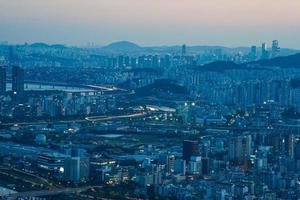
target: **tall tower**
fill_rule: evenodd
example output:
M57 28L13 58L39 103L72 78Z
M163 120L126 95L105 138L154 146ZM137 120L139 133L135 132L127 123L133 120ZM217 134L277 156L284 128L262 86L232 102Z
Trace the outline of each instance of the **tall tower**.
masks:
M24 91L24 70L18 66L14 65L12 68L12 91L14 96L18 97L22 96L22 95Z
M6 91L6 68L4 67L0 67L0 95L4 95Z
M268 44L264 43L262 45L262 51L261 58L264 59L268 59L269 58L269 54L268 50L267 45Z
M278 40L273 40L272 43L272 56L273 58L277 56L278 56L278 55L280 51L280 49Z

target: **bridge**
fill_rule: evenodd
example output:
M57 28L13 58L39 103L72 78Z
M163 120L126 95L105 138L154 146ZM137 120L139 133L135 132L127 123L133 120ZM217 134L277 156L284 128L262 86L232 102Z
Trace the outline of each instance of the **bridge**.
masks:
M45 85L50 86L54 86L71 87L75 88L74 87L87 89L110 92L114 91L118 91L127 92L127 90L115 87L116 86L100 85L93 85L79 84L71 83L73 84L68 83L58 82L50 82L42 81L30 80L26 80L24 81L25 85L28 84ZM7 82L10 83L13 81L10 79L8 79Z

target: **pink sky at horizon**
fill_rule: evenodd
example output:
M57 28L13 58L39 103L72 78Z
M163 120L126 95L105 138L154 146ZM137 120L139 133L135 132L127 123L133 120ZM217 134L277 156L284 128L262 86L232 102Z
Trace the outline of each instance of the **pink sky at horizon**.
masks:
M25 0L0 0L0 41L8 41L14 43L32 42L39 41L77 45L93 42L101 45L120 40L129 40L144 45L164 45L185 43L190 44L237 46L244 46L254 44L258 45L262 42L270 42L274 39L278 39L283 47L300 48L300 27L300 0L294 0L26 0Z

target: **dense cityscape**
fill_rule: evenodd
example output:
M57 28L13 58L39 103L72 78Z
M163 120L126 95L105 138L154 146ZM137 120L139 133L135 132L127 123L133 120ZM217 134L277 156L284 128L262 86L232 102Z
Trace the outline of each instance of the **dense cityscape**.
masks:
M0 0L0 200L300 200L300 24L300 0L102 0Z
M274 40L268 49L267 43L263 43L261 47L235 48L204 46L141 47L131 42L117 42L101 48L92 46L86 47L70 47L62 45L50 45L43 43L13 45L3 42L0 47L0 127L0 199L138 199L170 199L187 200L206 199L227 200L236 199L255 200L300 199L300 51L280 48L278 40Z

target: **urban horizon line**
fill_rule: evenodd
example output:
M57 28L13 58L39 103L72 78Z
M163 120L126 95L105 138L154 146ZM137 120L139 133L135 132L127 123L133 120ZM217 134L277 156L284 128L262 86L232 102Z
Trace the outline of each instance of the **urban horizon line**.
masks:
M262 41L259 43L253 43L248 45L237 45L239 46L232 45L210 44L202 43L204 44L198 43L188 43L188 42L164 44L142 44L142 42L138 42L130 40L122 39L124 40L116 40L102 44L94 42L86 42L86 44L70 44L58 42L54 42L42 41L36 40L38 41L24 42L18 42L2 41L1 40L0 45L17 46L29 45L38 44L43 44L51 46L57 45L61 45L66 47L87 48L101 48L106 47L112 44L124 42L134 44L141 48L162 47L181 47L182 45L186 45L188 49L188 47L220 47L232 49L241 48L250 48L253 46L257 46L255 47L261 48L262 44L267 44L268 48L271 48L272 44L272 42L277 40L278 39L273 39L266 41ZM296 48L294 47L284 46L280 48L283 49L300 50L300 47Z

